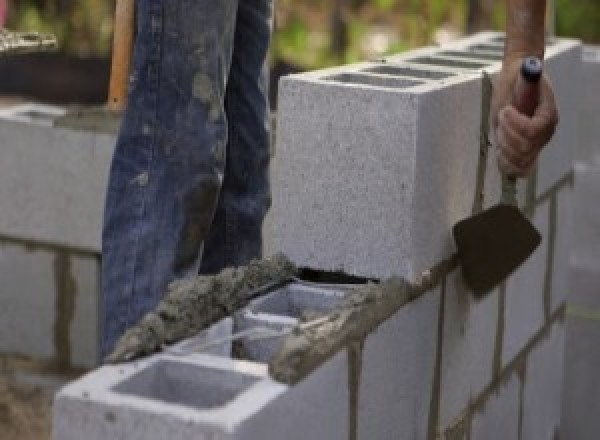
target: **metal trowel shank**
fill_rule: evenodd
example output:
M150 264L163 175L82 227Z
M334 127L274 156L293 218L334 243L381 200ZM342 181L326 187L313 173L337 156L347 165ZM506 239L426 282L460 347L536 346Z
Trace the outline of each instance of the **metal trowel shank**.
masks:
M541 242L541 235L515 206L501 204L456 224L453 229L453 233L462 265L464 277L476 295L482 295L489 291L501 282L524 262L535 250Z

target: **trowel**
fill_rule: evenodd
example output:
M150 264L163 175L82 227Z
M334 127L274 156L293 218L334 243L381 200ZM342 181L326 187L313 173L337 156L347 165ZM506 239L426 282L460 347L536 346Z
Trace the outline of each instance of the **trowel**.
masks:
M481 296L490 291L521 265L535 250L541 242L541 235L517 207L516 196L516 177L502 174L502 196L500 204L462 221L454 225L453 232L465 280L476 296ZM513 104L517 110L531 118L539 102L540 79L542 74L542 62L537 57L527 57L523 61L515 89Z

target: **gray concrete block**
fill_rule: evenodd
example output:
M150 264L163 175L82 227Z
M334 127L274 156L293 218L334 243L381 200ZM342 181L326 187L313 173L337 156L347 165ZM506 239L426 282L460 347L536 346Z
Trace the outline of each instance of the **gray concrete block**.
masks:
M558 308L565 303L569 292L570 262L573 247L574 233L573 198L573 188L570 186L565 186L560 190L556 196L556 218L554 219L556 231L554 240L553 257L550 285L551 305L551 312L553 312Z
M248 307L236 313L235 318L235 333L264 329L268 331L263 335L259 334L242 338L239 343L241 351L245 359L258 362L269 362L278 351L289 332L299 323L310 319L317 314L325 314L333 310L343 302L348 290L340 287L311 285L299 282L293 282L250 303Z
M577 154L577 160L590 164L600 165L600 53L600 46L584 46L583 50L582 81L581 109L580 118L580 144Z
M53 337L56 314L56 286L54 268L55 254L44 250L28 249L21 245L3 243L0 248L0 277L3 281L1 288L0 306L3 313L0 322L0 352L27 354L37 358L53 358L55 354L55 349Z
M544 287L547 265L549 213L550 203L548 201L537 207L534 214L533 223L543 237L542 243L530 257L506 280L505 308L503 330L502 366L508 364L525 346L538 330L542 328L545 319L544 304Z
M267 405L261 410L257 410L254 416L241 423L235 440L275 439L297 440L316 439L346 440L350 438L350 418L348 378L348 359L347 352L343 350L298 384L291 388Z
M205 355L195 355L184 358L162 355L127 365L104 367L65 387L57 395L54 406L53 438L57 440L86 439L92 440L125 438L130 439L173 439L249 440L259 438L286 438L293 440L308 438L348 439L347 374L346 352L341 352L304 381L292 388L272 381L267 375L266 366L262 365Z
M473 58L467 49L453 53L450 47L441 49L427 48L392 57L374 73L374 63L348 66L286 77L281 81L280 89L276 152L273 164L273 206L265 227L267 253L282 251L300 265L376 277L403 275L411 279L453 252L453 243L449 232L454 224L471 214L479 153L481 102L481 68L493 75L499 71L500 63L496 60ZM548 49L547 70L556 76L557 94L566 115L556 136L554 148L548 147L540 160L539 195L571 171L572 147L576 142L576 115L571 72L579 69L580 44L570 40L558 40ZM395 77L389 66L397 69L397 81L373 82L373 77ZM498 37L488 34L476 41L486 41ZM477 66L465 66L471 61L480 62ZM441 79L440 72L453 75Z
M379 439L383 440L402 439L423 439L427 437L427 432L436 362L438 323L440 304L440 288L433 292L429 292L414 302L403 307L391 318L382 324L367 338L363 348L361 379L359 391L358 434L357 438L361 440Z
M559 431L562 401L562 388L564 365L565 329L564 322L559 321L555 323L546 339L542 340L530 354L527 361L523 399L523 409L521 438L531 440L543 440L554 439Z
M233 317L228 317L219 321L208 328L202 331L196 336L183 340L165 350L170 354L179 355L185 355L193 353L199 353L208 354L216 356L231 357L232 351Z
M600 345L600 319L587 319L569 314L567 321L565 357L564 389L561 422L561 439L596 440L600 431L600 398L600 377L598 373L600 369L600 353L598 349ZM589 311L600 317L599 309Z
M468 406L470 401L481 393L492 379L496 340L498 312L498 290L479 300L475 299L464 283L461 273L457 270L447 277L446 292L441 375L440 415L439 419L440 427L444 430L452 425L460 416Z
M575 154L580 141L579 132L579 120L578 116L580 105L579 96L581 84L581 45L573 40L558 40L562 41L546 49L545 70L551 79L555 93L556 100L560 113L560 121L553 138L540 154L538 161L538 166L536 192L538 196L549 190L554 184L572 171Z
M572 261L575 266L588 269L592 271L600 271L600 205L598 201L600 197L600 165L591 165L579 162L575 165L575 173L574 203L575 231L573 247Z
M568 299L568 303L575 306L594 309L600 309L600 270L595 270L584 267L579 267L575 265L571 265L570 270L570 291Z
M340 72L338 68L321 72L289 77L281 80L276 154L274 159L272 180L274 201L266 226L269 252L280 250L300 265L375 277L402 275L411 278L450 254L453 248L450 230L455 222L467 216L471 208L479 142L479 101L477 97L481 84L476 74L444 79L445 87L429 82L419 86L395 89L327 81L322 79Z
M469 438L473 440L519 440L520 389L521 385L519 377L514 373L506 382L500 383L498 387L488 398L483 407L475 411L471 424L471 433Z
M100 292L99 271L100 261L96 255L72 253L68 251L4 241L0 243L0 278L3 282L0 288L0 308L4 311L0 320L0 352L18 354L42 360L58 359L64 364L82 367L95 367L98 361L99 338L98 321Z
M44 108L33 109L29 107L15 107L0 117L0 143L2 147L2 159L0 169L0 235L34 241L67 246L96 252L100 252L100 240L106 184L115 141L114 136L50 127L47 119L53 120L56 115ZM37 111L37 117L22 116ZM23 118L29 118L32 122L23 122ZM51 113L46 120L43 113Z

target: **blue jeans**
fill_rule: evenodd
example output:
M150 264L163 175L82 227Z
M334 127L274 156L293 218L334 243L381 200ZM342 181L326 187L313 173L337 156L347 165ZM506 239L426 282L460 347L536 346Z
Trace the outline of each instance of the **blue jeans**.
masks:
M215 273L225 267L243 265L262 253L262 223L270 202L268 178L269 146L269 124L265 60L271 32L272 0L137 0L137 33L128 101L112 164L107 192L103 236L103 326L102 355L109 353L120 336L159 303L171 281L201 273Z

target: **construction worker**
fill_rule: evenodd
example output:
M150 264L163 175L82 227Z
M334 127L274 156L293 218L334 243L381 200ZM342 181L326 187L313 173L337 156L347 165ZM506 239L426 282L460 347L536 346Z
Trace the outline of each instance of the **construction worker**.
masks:
M137 0L137 34L128 103L114 155L108 188L103 236L103 281L104 301L103 354L110 352L119 336L159 302L171 281L200 273L211 274L225 267L243 265L261 254L261 226L270 202L268 179L269 145L269 123L265 61L272 25L272 0ZM507 0L508 18L506 59L495 89L493 104L502 167L512 174L525 175L543 146L550 138L558 120L551 88L544 77L540 105L532 119L519 114L511 105L513 89L523 55L543 56L545 2L538 0Z

